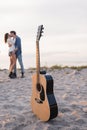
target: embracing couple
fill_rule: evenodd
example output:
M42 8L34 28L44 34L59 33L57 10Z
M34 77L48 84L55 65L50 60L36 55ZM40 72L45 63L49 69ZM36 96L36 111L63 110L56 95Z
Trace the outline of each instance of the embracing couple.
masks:
M9 51L10 62L9 71L9 77L12 78L16 78L17 77L16 62L18 58L19 65L20 63L21 71L21 78L25 77L24 76L24 68L22 58L22 51L21 44L21 40L19 36L17 36L15 31L10 31L10 33L6 33L4 36L4 39L5 43L8 43Z

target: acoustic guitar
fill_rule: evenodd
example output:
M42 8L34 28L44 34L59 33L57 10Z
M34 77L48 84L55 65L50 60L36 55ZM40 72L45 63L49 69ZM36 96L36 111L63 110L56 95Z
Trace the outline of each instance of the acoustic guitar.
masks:
M31 104L32 110L33 112L40 120L45 121L49 121L51 119L55 118L57 116L58 112L58 108L57 104L53 91L53 79L51 75L47 75L46 73L40 71L40 59L39 44L40 37L42 36L43 30L43 28L44 30L43 25L39 25L41 26L38 26L38 30L36 40L36 72L32 77L32 89Z

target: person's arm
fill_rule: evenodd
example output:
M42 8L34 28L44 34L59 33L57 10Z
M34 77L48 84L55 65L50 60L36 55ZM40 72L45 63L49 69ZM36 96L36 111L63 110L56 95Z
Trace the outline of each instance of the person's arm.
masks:
M15 53L18 49L19 48L15 48Z
M20 38L16 37L16 42L15 47L15 51L16 53L19 49L19 39Z

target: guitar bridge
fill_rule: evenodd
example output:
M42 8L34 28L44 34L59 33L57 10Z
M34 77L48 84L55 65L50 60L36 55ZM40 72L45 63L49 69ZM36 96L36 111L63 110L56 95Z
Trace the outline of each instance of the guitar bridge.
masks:
M37 98L35 98L35 101L40 104L44 103L43 102L43 101Z

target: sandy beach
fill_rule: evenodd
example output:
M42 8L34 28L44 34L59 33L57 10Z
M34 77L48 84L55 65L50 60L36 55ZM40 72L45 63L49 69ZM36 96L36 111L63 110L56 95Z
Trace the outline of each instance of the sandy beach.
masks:
M56 69L52 70L48 69L47 72L49 74L53 77L54 81L54 95L55 95L58 106L59 112L58 116L54 119L49 121L50 122L43 122L36 117L33 113L31 107L30 100L31 102L32 82L32 76L34 72L35 74L35 70L27 69L25 71L25 76L24 78L20 78L20 73L18 69L18 77L15 79L10 79L8 76L8 70L0 70L0 130L87 130L87 69L83 69L79 71L72 69L66 68L60 70Z

